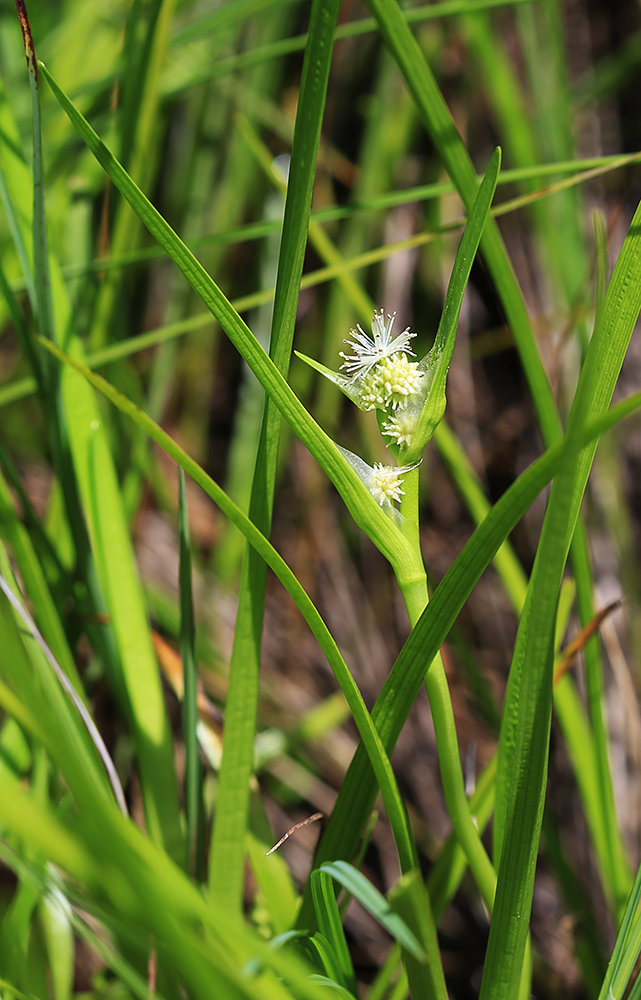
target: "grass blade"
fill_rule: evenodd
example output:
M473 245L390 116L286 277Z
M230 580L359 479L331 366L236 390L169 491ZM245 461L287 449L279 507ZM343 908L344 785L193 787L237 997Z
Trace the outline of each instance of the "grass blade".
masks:
M429 382L429 395L420 416L412 442L401 454L404 463L409 464L419 459L425 447L443 418L446 406L446 382L454 348L460 312L470 274L488 217L500 169L502 151L497 147L492 157L471 209L468 221L456 255L434 344L428 356L429 362L427 378Z
M225 717L225 733L209 868L209 888L235 908L241 907L244 870L244 840L249 804L249 781L253 765L266 573L265 563L252 547L247 545L243 562ZM331 58L331 41L338 16L339 0L314 0L310 16L309 43L306 51L292 152L292 162L287 193L270 341L270 356L278 372L286 378L289 367L305 248L317 154ZM281 417L274 400L266 396L249 511L251 519L264 536L270 533Z
M89 734L105 767L117 804L125 817L128 813L124 794L116 770L102 738L94 722L71 682L56 660L27 611L16 597L6 580L0 574L0 587L5 597L22 620L31 635L41 650L63 689L73 704Z
M181 617L180 646L183 669L183 703L182 708L183 738L186 756L185 775L185 807L187 824L186 841L186 870L193 875L197 869L197 852L200 823L201 775L197 733L198 718L197 697L197 667L195 653L195 630L192 587L191 549L184 472L180 468L179 479L179 532L180 550L179 583Z
M254 524L229 498L222 489L154 421L101 377L97 375L50 343L42 341L50 352L74 368L124 413L128 415L184 469L243 533L265 562L274 572L295 602L320 645L341 687L372 762L394 833L403 870L408 871L416 866L416 849L404 806L389 759L358 688L330 632L306 592L288 566Z
M343 861L324 864L320 870L330 876L351 893L386 930L415 958L420 962L426 961L426 953L414 934L409 929L406 923L398 914L394 913L385 897L353 866Z
M552 696L554 625L562 575L596 447L594 443L581 447L580 438L587 423L604 412L610 400L641 305L640 205L636 213L618 259L581 374L568 425L568 459L554 481L512 661L501 733L494 828L496 857L500 860L495 913L491 928L481 990L481 1000L496 1000L514 996L519 984L529 920L546 780Z
M369 8L376 19L387 44L404 76L447 170L469 212L477 192L476 176L470 157L424 56L406 21L396 0L367 0ZM544 439L548 445L559 440L560 429L549 381L543 366L525 304L510 263L496 223L489 219L481 243L481 249L495 284L521 357L522 366L529 385Z
M403 947L403 963L407 972L413 1000L447 1000L448 995L443 970L435 922L429 897L420 872L415 871L402 877L390 893L390 904L393 910L400 915L422 946L427 957L427 963L418 961L413 953Z
M244 358L269 395L273 398L282 414L335 484L354 519L375 542L395 568L396 576L411 585L412 580L424 580L424 568L418 566L412 549L365 488L335 447L310 416L224 295L176 234L140 191L77 109L56 83L44 65L39 63L42 75L46 78L56 97L107 174L132 204L142 220L187 279Z
M342 925L332 880L328 872L316 869L311 876L311 889L320 932L330 944L336 957L340 974L340 981L352 994L357 995L357 988L353 965L349 952Z

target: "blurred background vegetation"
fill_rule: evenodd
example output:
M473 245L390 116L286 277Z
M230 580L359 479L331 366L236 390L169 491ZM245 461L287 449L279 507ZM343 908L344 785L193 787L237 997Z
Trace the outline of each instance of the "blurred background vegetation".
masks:
M38 55L266 344L309 3L296 0L130 0L30 0L29 11ZM641 193L640 169L627 161L568 186L580 163L641 150L641 10L635 0L531 0L469 4L448 1L418 8L414 29L479 171L500 143L506 170L522 170L498 190L497 203L540 192L501 218L501 228L536 329L560 410L571 400L608 257L614 261ZM344 0L331 71L295 347L336 369L343 339L360 318L357 304L364 288L377 307L397 313L396 330L411 326L419 358L430 348L464 216L396 67L359 0ZM95 365L166 428L245 509L248 505L263 391L192 291L110 184L45 86L41 87L50 239L68 280L78 330ZM270 580L265 625L253 824L276 838L313 811L329 812L356 744L356 731L328 666L288 597ZM304 447L283 430L273 540L321 609L370 707L410 627L389 566L352 523ZM599 607L623 595L623 607L602 625L617 806L634 865L639 862L641 730L637 697L641 644L640 618L641 436L628 425L602 442L586 505ZM449 382L447 424L454 431L493 501L543 449L523 374L490 279L477 261L464 305ZM551 789L532 919L537 997L587 996L573 942L578 923L592 921L599 931L595 961L602 963L613 937L564 743L553 734ZM123 418L104 407L174 725L179 722L177 474L172 463ZM518 621L494 571L487 571L443 649L469 786L495 749L499 711ZM243 540L195 485L187 484L194 549L198 652L209 741L206 803L213 807ZM64 566L70 551L52 478L46 418L35 399L15 317L3 297L0 301L0 461L25 519L40 518ZM429 709L421 693L392 758L427 869L448 831ZM451 472L451 440L444 431L422 463L423 553L434 586L471 533L473 521ZM142 811L127 723L107 682L80 608L68 595L58 602L97 720L119 769L134 815ZM294 359L290 382L327 432L372 463L386 458L373 414L359 414L333 386ZM487 934L485 910L464 884L440 927L446 976L454 998L476 996ZM23 46L12 0L0 2L1 142L18 143L31 155L31 107ZM369 982L390 944L383 930L354 906L345 919L360 981ZM381 819L373 834L363 870L385 890L399 874L389 826ZM7 217L0 209L0 277L29 308ZM281 848L296 884L304 884L318 830L310 825ZM110 976L85 946L77 947L76 990L109 993ZM531 565L545 505L541 497L512 537L526 573ZM641 346L633 339L618 392L641 382ZM269 933L258 885L248 874L245 909ZM150 337L106 364L100 352L145 333ZM1 870L0 911L10 904L15 880Z

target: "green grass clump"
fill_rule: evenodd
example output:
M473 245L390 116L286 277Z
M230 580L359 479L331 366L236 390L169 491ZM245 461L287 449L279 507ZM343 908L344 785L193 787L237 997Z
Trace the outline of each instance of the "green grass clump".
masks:
M367 0L367 10L341 10L340 0L236 0L211 6L165 0L52 5L18 2L0 13L0 321L5 345L0 403L0 854L7 887L0 895L0 993L5 997L310 998L332 996L504 1000L530 996L637 997L641 946L638 859L628 853L631 818L617 806L600 626L620 685L629 684L617 633L595 606L591 538L616 555L624 595L637 598L634 522L621 487L608 491L600 522L589 476L620 478L626 456L615 429L641 406L641 390L612 401L641 307L641 209L633 205L611 274L604 215L586 213L583 184L594 201L639 152L579 159L571 136L581 107L626 85L607 60L592 93L569 77L557 0L481 0L405 7L394 0ZM527 468L512 469L495 503L464 445L487 430L461 422L464 329L472 325L487 378L477 384L479 412L509 396L532 433ZM420 720L423 685L429 701L436 766L429 809L423 809L410 770L390 761L412 708ZM464 616L491 565L494 603L507 677L502 695ZM449 521L475 525L428 588L429 541L445 477L451 475ZM535 898L538 863L558 894L557 937L569 918L574 930L561 961L546 948ZM322 822L314 855L271 851L288 809L296 814L291 844ZM464 937L448 950L448 913L475 912L476 970ZM145 518L170 579L162 586L141 568ZM346 908L354 898L376 928L376 958L362 963L363 933ZM478 740L464 731L459 665L483 753L478 775L469 758ZM493 363L515 383L491 390ZM32 485L36 467L47 484L44 502ZM351 724L360 741L340 756ZM571 822L558 811L562 795L570 796ZM580 638L562 654L569 623ZM470 62L447 78L460 50ZM525 518L531 539L511 535ZM536 307L546 301L546 335ZM625 641L639 646L633 621ZM581 649L582 670L567 669Z

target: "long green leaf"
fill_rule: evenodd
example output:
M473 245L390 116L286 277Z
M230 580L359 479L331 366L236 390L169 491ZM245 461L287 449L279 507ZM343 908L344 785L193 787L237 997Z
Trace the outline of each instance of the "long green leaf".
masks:
M328 872L316 869L311 876L311 889L320 932L332 946L340 972L340 982L353 994L358 995L354 970L341 922L332 880Z
M343 861L324 864L320 870L328 874L351 893L388 932L418 961L426 962L426 954L424 949L402 918L391 909L390 905L383 895L353 866Z
M447 1000L447 993L435 922L429 897L420 872L415 871L402 877L396 884L390 894L390 904L393 910L401 916L422 946L427 957L427 962L418 962L415 955L403 948L403 963L407 972L413 1000Z
M424 56L406 21L396 0L367 0L368 6L376 19L387 45L394 56L412 93L432 139L442 158L443 162L467 209L471 209L478 186L471 159ZM490 220L485 229L481 244L481 249L497 289L518 349L546 444L556 443L560 436L559 424L549 381L543 366L525 304L496 223Z
M453 352L461 307L476 254L488 217L500 169L502 151L497 147L492 157L471 209L469 219L458 249L448 286L441 317L432 349L429 356L429 367L426 376L429 382L429 395L420 416L414 436L409 447L401 452L403 462L409 464L419 459L425 447L443 418L446 406L446 383Z
M242 903L244 840L249 804L249 779L252 772L259 686L260 655L267 565L251 546L245 546L225 714L225 731L209 869L209 889L237 909ZM286 379L289 368L319 142L332 50L331 43L338 16L339 0L314 0L310 16L309 43L306 49L293 144L289 183L287 193L270 341L270 356L277 371ZM281 416L274 399L266 395L249 510L250 517L264 536L270 534Z
M397 576L411 584L412 580L424 581L424 569L417 565L414 552L393 523L374 500L333 444L321 430L289 387L241 318L211 278L163 218L152 206L52 77L45 66L40 62L40 69L67 114L107 174L135 208L142 220L184 275L244 358L265 389L274 400L280 411L335 484L354 519L376 543L395 568Z
M183 705L182 709L183 735L186 756L185 769L185 806L187 825L186 848L186 870L194 875L197 867L197 852L201 795L201 775L197 733L198 719L197 696L197 667L195 653L195 629L192 586L191 548L184 471L179 469L179 528L180 550L179 581L181 617L181 641L180 645L183 670Z
M390 762L358 688L331 634L306 592L288 566L254 524L229 498L226 494L180 446L148 416L101 377L88 369L49 342L43 342L50 352L73 367L116 406L130 417L178 463L213 500L240 530L280 580L301 611L328 660L345 696L364 743L368 749L394 833L403 869L410 870L416 865L416 849L404 806Z
M587 423L606 411L641 307L641 210L639 206L622 247L584 364L568 424L568 456L553 485L511 666L501 733L494 830L497 859L500 858L496 906L489 939L481 991L481 1000L500 1000L515 995L519 983L529 921L547 772L552 695L554 622L562 575L597 443L581 445L581 436Z
M432 595L430 602L412 631L393 667L372 711L372 718L388 753L392 750L422 683L427 667L433 660L473 588L503 542L544 487L558 472L564 461L564 444L558 444L549 449L512 485L494 506L468 542ZM316 852L315 862L318 866L326 860L352 857L357 848L359 838L375 801L377 786L363 747L358 747ZM641 392L613 407L606 415L591 423L581 439L582 444L597 437L641 406ZM299 926L310 926L310 909L304 906L299 917Z

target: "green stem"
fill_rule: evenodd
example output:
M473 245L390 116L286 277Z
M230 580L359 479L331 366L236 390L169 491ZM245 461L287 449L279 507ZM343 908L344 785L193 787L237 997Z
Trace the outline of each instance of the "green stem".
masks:
M438 652L425 676L425 684L433 719L444 793L454 832L467 860L488 910L492 913L496 884L496 875L472 816L466 793L451 697L442 659ZM401 506L401 512L404 518L403 534L415 545L420 559L420 538L418 526L419 472L418 468L404 476L403 485L405 492ZM412 628L416 624L428 603L429 597L424 579L422 588L415 584L409 586L399 580Z

